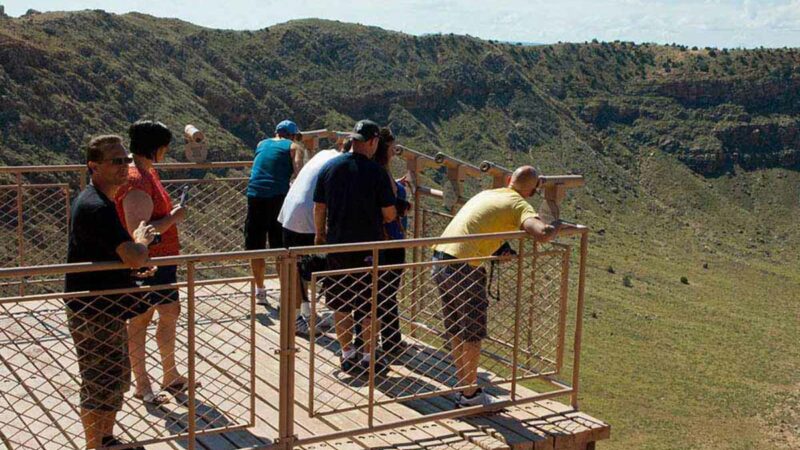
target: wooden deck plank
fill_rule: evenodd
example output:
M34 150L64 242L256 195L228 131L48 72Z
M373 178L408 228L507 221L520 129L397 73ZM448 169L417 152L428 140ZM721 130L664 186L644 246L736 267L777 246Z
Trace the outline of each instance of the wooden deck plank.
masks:
M547 401L513 407L496 414L432 422L304 446L305 450L420 449L459 449L463 450L565 448L588 444L608 437L610 428L603 422L556 402ZM210 413L198 424L199 428L247 419L250 358L245 349L249 347L249 296L242 294L243 286L221 286L199 293L196 328L198 332L197 379L205 384L197 389L200 409ZM258 307L256 331L256 425L247 430L197 438L201 447L209 449L229 449L270 444L277 437L279 381L277 377L279 360L272 350L278 347L279 324L274 313L266 314ZM74 405L79 380L73 364L58 360L57 355L71 352L71 339L62 334L47 341L47 349L39 355L29 355L6 344L0 346L1 355L13 356L12 370L20 372L22 367L33 364L48 370L40 383L31 386L61 402L43 401L39 407L59 414L68 433L83 436ZM411 355L392 367L388 380L378 384L375 398L380 401L415 392L446 389L452 381L449 364L442 355L430 358L430 351ZM309 417L307 408L309 387L309 341L297 338L295 414L296 433L301 437L322 435L367 426L366 409ZM146 410L140 402L127 399L121 419L129 438L162 429L168 431L185 427L187 409L181 404L170 404L169 409L158 413ZM375 425L394 422L454 408L452 396L438 396L429 398L375 406ZM327 387L364 397L365 387L340 386L338 379L316 385L317 394ZM332 346L316 345L317 356L329 360L328 370L339 364ZM185 322L179 325L178 360L186 361ZM186 442L159 443L148 448L173 448L185 446ZM148 351L152 358L157 355L154 339L148 339ZM3 423L14 423L6 410L0 413ZM517 391L521 397L534 393L520 385ZM157 379L161 364L154 364L150 375ZM43 440L45 435L28 429L33 438ZM25 391L13 390L8 394L25 398ZM435 370L441 372L433 379L424 376ZM484 377L494 375L481 368Z

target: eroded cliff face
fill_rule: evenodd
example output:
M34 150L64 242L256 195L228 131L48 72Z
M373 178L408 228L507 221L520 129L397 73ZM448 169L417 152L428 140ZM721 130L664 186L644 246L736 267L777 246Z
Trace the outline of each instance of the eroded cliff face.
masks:
M721 141L724 154L746 169L752 169L782 167L792 169L800 169L800 128L798 120L777 123L747 124L737 125L721 129L714 134Z
M683 106L689 108L705 108L728 103L742 105L750 113L771 113L800 114L800 75L790 67L763 78L684 79L661 82L642 88L640 92L645 95L657 95L673 99Z
M623 140L630 147L655 147L674 155L694 171L705 176L717 176L728 172L737 166L747 170L778 168L800 170L800 78L791 67L762 77L731 77L714 79L672 76L666 79L642 81L630 85L625 95L595 97L575 103L578 116L607 138Z

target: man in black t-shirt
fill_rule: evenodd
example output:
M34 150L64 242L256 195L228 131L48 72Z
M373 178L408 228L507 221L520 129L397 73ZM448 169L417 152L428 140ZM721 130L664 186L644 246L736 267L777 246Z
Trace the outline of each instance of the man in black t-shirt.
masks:
M81 415L88 449L122 444L120 440L113 436L113 426L116 414L121 408L124 394L130 387L130 365L127 349L128 343L126 320L142 312L137 309L139 303L134 296L121 294L111 295L95 295L91 293L66 298L68 325L75 345L81 379L80 395ZM104 135L92 139L87 149L87 163L91 176L91 184L79 194L71 210L67 263L120 261L131 268L141 267L147 260L149 244L155 236L155 228L142 222L131 237L119 220L113 200L116 190L127 181L128 164L132 162L118 135ZM130 269L65 274L65 292L94 291L135 287Z
M379 126L372 121L362 120L356 124L352 138L352 151L330 160L321 171L314 190L315 245L378 241L383 240L383 223L393 220L396 215L394 204L395 200L390 181L381 167L370 159L377 149L379 138ZM358 367L368 367L370 351L370 326L380 326L370 322L371 282L369 272L365 271L353 274L325 277L326 303L334 312L336 334L342 350L341 366L344 371L350 372ZM327 269L334 270L364 267L372 265L370 252L329 253ZM361 324L360 342L364 345L357 349L353 344L354 319ZM376 368L381 371L385 368L376 359Z

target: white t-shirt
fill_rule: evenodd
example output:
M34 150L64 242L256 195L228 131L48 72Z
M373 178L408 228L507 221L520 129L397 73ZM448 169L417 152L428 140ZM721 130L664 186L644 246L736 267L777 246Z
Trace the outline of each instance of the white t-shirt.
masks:
M314 234L315 230L313 208L313 194L317 180L322 168L328 161L341 154L336 149L320 150L304 165L291 185L282 206L277 219L284 228L297 233Z

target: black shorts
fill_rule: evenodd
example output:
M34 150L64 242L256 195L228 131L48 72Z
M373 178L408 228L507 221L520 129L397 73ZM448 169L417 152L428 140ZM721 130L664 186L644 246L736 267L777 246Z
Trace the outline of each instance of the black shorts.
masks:
M314 246L315 234L298 233L283 227L282 232L283 245L287 248L293 247Z
M140 286L151 286L167 284L172 284L177 282L177 266L159 266L155 274L150 277L136 282ZM150 306L154 306L172 303L179 301L179 291L176 289L164 289L144 293L143 298Z
M360 320L370 313L371 309L372 283L371 269L365 269L360 273L327 276L323 278L323 286L327 306L335 311L347 313L353 312L356 320ZM327 270L340 270L371 266L371 252L347 252L345 253L332 253L327 255Z
M452 264L438 264L433 266L432 271L433 280L437 284L442 306L442 318L448 336L455 337L468 342L479 342L487 336L487 312L489 304L487 293L487 277L485 269L478 267L474 267L467 263L454 263ZM435 256L434 261L443 260Z
M273 197L266 198L248 197L247 202L248 207L244 230L245 238L245 250L256 250L265 249L268 241L269 243L269 248L283 248L283 230L281 225L277 218L285 198L285 194Z

